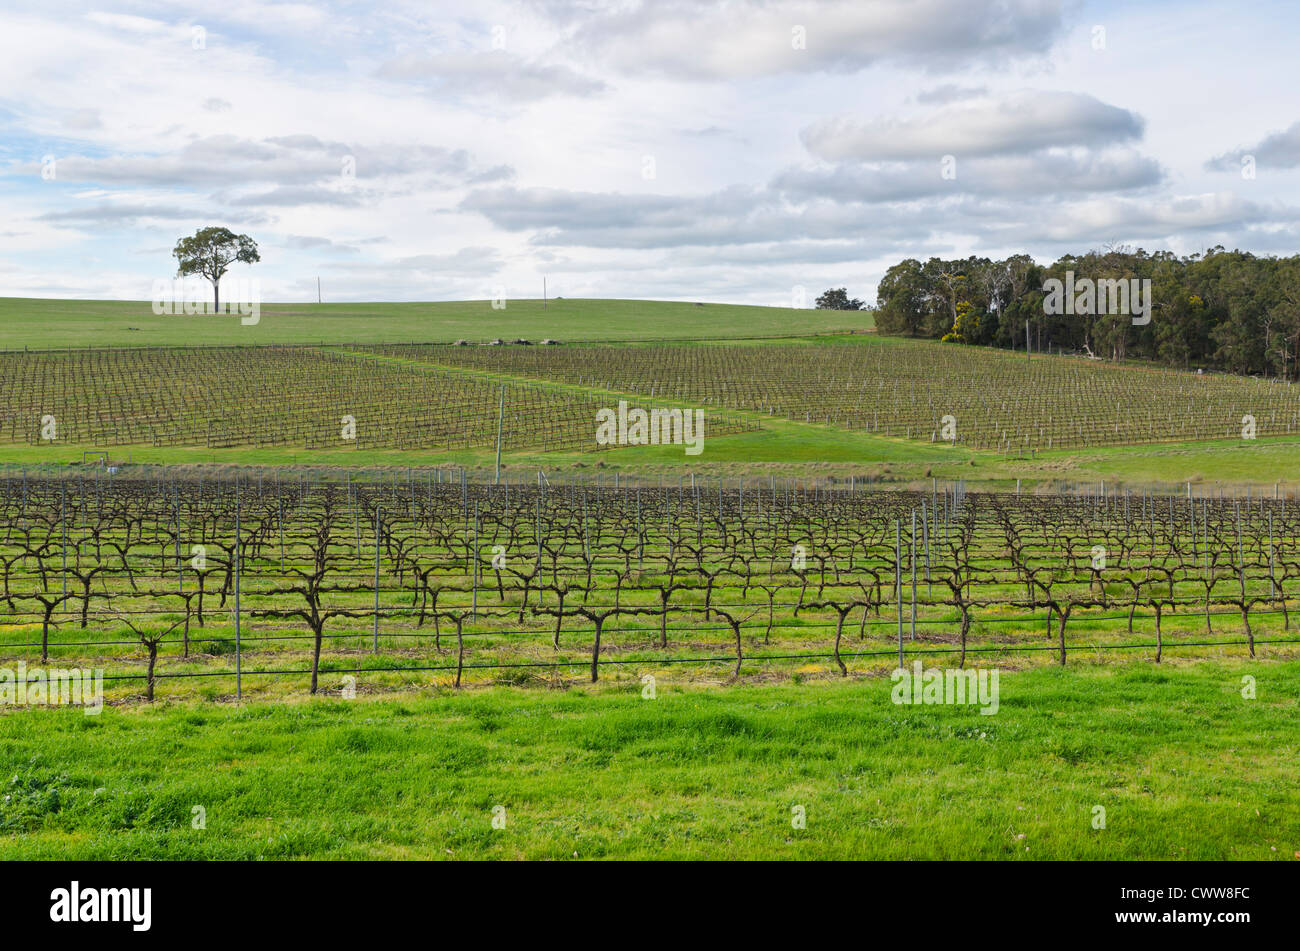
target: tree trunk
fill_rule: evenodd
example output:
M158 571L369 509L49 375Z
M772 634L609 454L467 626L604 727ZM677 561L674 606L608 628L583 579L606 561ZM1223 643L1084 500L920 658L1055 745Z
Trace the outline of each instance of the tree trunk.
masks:
M962 620L960 633L961 639L961 650L959 666L964 668L964 664L967 647L967 637L971 622L971 619L967 607L963 603L962 608Z
M458 689L461 685L461 680L463 668L463 617L455 617L456 625L457 647L457 668L455 684Z
M322 642L322 626L315 626L313 631L314 635L314 646L312 664L312 671L310 693L313 695L317 693L319 664Z
M1071 609L1067 608L1063 611L1058 611L1059 615L1059 662L1061 666L1066 666L1065 630L1070 610Z
M601 636L604 621L604 617L599 617L594 620L595 626L592 654L591 669L591 683L597 682L598 676L598 666Z
M738 678L740 675L743 656L740 625L739 621L729 619L735 639L737 652L737 658L735 672L734 676Z
M152 702L154 698L155 678L155 668L156 664L158 647L156 642L148 644L149 656L147 674L147 700Z
M847 677L847 669L840 655L840 646L842 635L844 621L847 611L837 611L837 622L836 635L834 649L834 658L841 671L842 677Z

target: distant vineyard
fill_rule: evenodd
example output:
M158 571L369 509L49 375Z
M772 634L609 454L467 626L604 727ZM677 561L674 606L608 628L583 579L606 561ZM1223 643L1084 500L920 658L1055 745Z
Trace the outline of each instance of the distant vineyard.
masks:
M128 445L229 447L380 448L458 449L494 446L503 391L496 381L436 368L314 348L260 347L89 350L0 354L0 441L36 444L42 440L42 419L52 416L57 441L105 446ZM596 412L609 400L525 383L505 384L501 442L505 449L595 450ZM754 426L715 416L709 420L709 434L718 435ZM344 416L355 420L354 438L344 438Z
M381 346L374 351L437 364L549 379L851 428L896 437L929 440L943 439L941 418L952 415L958 442L975 448L1014 451L1242 437L1244 416L1252 416L1259 437L1300 433L1300 386L1218 374L1206 375L1042 356L1031 359L997 351L924 342L892 341L885 343L758 346L699 345L535 347Z
M0 481L0 661L106 667L111 684L152 698L156 689L232 691L235 670L255 690L286 679L298 689L338 690L346 672L370 683L444 684L594 681L611 668L634 674L696 668L721 677L756 675L775 668L839 675L885 669L908 657L1014 664L1134 650L1157 662L1168 650L1255 652L1261 644L1293 643L1290 614L1300 600L1300 505L1291 499L1197 499L1139 494L1040 497L965 493L960 486L924 493L816 489L768 480L729 488L475 485L426 472L381 482L316 483L270 476L231 482L109 478Z

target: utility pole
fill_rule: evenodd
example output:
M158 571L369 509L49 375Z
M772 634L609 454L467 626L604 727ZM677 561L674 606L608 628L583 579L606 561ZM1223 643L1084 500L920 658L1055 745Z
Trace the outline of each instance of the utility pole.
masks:
M321 293L321 287L319 275L317 279L318 289L318 304L322 302Z
M543 289L544 309L548 308L547 307L547 295L546 278L544 275L543 280Z

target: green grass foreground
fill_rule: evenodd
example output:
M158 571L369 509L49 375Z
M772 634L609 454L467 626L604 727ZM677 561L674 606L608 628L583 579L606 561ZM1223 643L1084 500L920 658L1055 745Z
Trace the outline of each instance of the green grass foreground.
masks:
M0 858L533 858L1295 859L1300 850L1300 661L1220 660L1002 672L999 712L981 717L977 707L895 706L884 677L702 689L661 687L656 699L642 699L639 681L589 690L550 691L503 688L389 698L246 705L180 704L109 708L96 718L73 710L7 711L0 719ZM1242 677L1256 677L1258 700L1242 698ZM195 805L206 811L206 829L191 828ZM1105 829L1092 828L1096 805L1106 808ZM806 812L806 829L792 827L795 806ZM497 806L504 807L505 828L491 824Z

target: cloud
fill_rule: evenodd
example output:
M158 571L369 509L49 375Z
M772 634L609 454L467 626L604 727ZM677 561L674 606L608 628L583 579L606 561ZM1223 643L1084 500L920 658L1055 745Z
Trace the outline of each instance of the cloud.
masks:
M502 259L499 251L492 247L467 247L450 254L440 254L432 253L409 256L391 262L391 266L404 270L435 273L480 274L491 274L501 267Z
M74 110L63 118L63 126L68 129L76 131L88 131L102 128L102 123L98 109L88 108Z
M282 243L284 247L292 250L307 251L314 251L318 250L352 254L359 254L359 248L349 244L341 243L329 238L318 236L294 235L287 235Z
M998 155L1074 145L1097 147L1139 138L1143 131L1143 119L1133 112L1103 103L1088 94L1061 92L1023 92L1001 100L984 99L950 106L921 118L863 120L842 116L820 121L802 129L801 140L810 153L825 160L887 161L938 157L948 154L964 157Z
M168 32L171 28L168 24L160 20L133 15L97 11L84 14L87 21L109 28L136 34L159 34Z
M1206 171L1239 171L1243 156L1253 156L1257 167L1290 169L1300 166L1300 120L1282 131L1270 134L1254 146L1222 154L1205 162Z
M222 134L198 138L173 152L157 155L57 156L57 173L59 182L86 182L119 187L183 189L188 192L204 186L216 188L211 198L221 204L238 207L331 205L338 207L361 207L389 195L504 182L515 177L512 165L480 165L467 150L414 144L364 146L323 140L311 135L299 134L251 139ZM9 165L8 174L39 176L40 164L29 162Z
M1285 73L1296 14L1243 8L1230 30L1209 14L1180 18L1176 41L1130 46L1159 32L1159 14L1105 4L1109 50L1091 48L1087 7L1071 0L489 0L488 5L391 4L359 11L345 5L230 0L208 13L108 0L90 14L31 4L0 13L9 55L0 59L0 86L24 91L0 106L0 177L11 236L0 236L0 275L8 292L60 285L50 274L85 273L78 295L138 294L144 266L177 235L220 221L254 234L269 252L257 270L266 288L314 299L317 273L334 299L484 297L495 284L531 288L545 272L565 296L644 296L788 302L790 285L851 286L858 297L900 256L1032 253L1040 257L1115 241L1186 252L1214 244L1283 251L1300 245L1300 178L1264 170L1300 167L1300 123L1287 129L1286 83L1259 85L1259 69ZM1241 154L1259 161L1260 179L1230 195ZM57 157L57 181L41 180L40 157ZM658 157L658 179L640 178L642 155ZM207 27L205 50L192 47L192 21ZM940 157L956 156L956 178L941 178ZM506 49L488 49L496 25L505 26Z
M689 0L645 0L594 13L589 8L566 16L555 3L544 7L559 21L573 23L571 45L618 71L700 80L736 79L797 72L856 71L883 61L901 62L943 71L975 62L996 61L1041 55L1063 30L1063 4L1057 0L997 0L979 4L963 0L857 0L702 3Z
M981 97L987 94L988 90L986 86L972 87L966 87L953 84L945 84L918 92L915 98L917 103L936 105L942 105L961 100Z
M1060 242L1076 249L1100 241L1139 242L1182 234L1209 234L1256 229L1262 233L1300 220L1300 211L1285 205L1251 203L1229 193L1178 196L1156 195L1139 197L1103 195L1064 200L1057 193L1021 194L1010 189L987 195L956 193L950 196L871 203L814 195L797 200L777 189L754 189L737 186L701 196L670 196L510 188L474 191L460 208L479 212L503 230L528 232L534 246L645 250L690 249L681 261L703 266L710 260L749 261L755 266L777 259L780 249L788 249L791 261L837 261L847 243L867 241L880 255L902 254L902 248L952 244L952 236L964 236L985 247L1020 250Z
M406 54L385 62L376 74L388 80L415 81L426 84L438 94L476 96L493 95L512 102L531 101L557 95L590 96L607 89L605 83L580 74L564 65L549 65L526 61L502 50L483 52L442 53L435 55Z
M261 224L266 222L266 216L254 213L216 213L195 208L127 202L110 202L79 208L50 212L37 216L37 220L55 223L126 227L134 225L146 219L167 221L197 219L208 220L219 218L238 224Z
M374 203L375 195L343 187L329 188L317 186L281 186L271 190L226 198L225 203L234 206L283 206L329 205L340 207L357 207Z
M1129 150L1106 153L1095 153L1080 149L1046 150L1018 156L959 159L953 167L954 177L944 178L939 160L867 165L849 163L828 167L787 169L773 178L771 186L793 200L824 198L848 202L892 202L939 198L956 194L1020 196L1040 196L1135 190L1159 185L1165 176L1158 162Z
M1249 201L1231 192L1214 192L1194 195L1164 196L1148 199L1134 199L1115 197L1066 203L1051 217L1030 228L1027 239L1033 240L1035 231L1043 238L1068 241L1114 237L1122 241L1160 239L1175 234L1228 231L1239 234L1253 227L1268 226L1300 220L1300 209L1273 203L1266 204Z
M585 192L545 188L527 189L507 188L475 190L459 206L459 210L478 212L506 231L532 231L530 241L533 245L641 249L710 245L733 245L768 242L858 238L867 226L867 208L830 201L812 201L794 208L770 191L744 186L732 186L706 195L688 196ZM878 233L898 233L894 228L872 223Z

